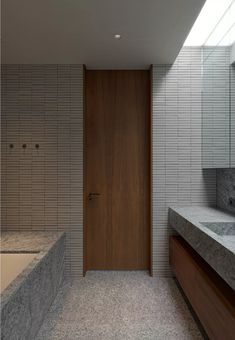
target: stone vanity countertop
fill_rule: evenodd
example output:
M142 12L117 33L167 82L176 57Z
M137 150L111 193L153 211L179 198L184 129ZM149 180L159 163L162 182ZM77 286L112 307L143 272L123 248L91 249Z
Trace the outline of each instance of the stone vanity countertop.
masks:
M40 261L48 256L56 244L62 237L66 237L64 232L24 232L2 231L1 234L0 245L1 243L1 253L35 253L35 257L27 266L9 285L1 294L1 307L2 309L12 296L21 286L26 280L34 271L38 264L39 266Z
M202 225L203 222L235 222L235 216L228 212L223 211L216 208L208 207L169 207L169 223L199 254L235 291L235 236L219 235Z

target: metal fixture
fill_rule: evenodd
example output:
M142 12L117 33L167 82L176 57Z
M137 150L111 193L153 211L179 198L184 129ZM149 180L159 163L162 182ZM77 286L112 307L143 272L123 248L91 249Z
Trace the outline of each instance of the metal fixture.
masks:
M92 193L92 192L88 194L88 200L91 200L95 197L100 196L100 193Z

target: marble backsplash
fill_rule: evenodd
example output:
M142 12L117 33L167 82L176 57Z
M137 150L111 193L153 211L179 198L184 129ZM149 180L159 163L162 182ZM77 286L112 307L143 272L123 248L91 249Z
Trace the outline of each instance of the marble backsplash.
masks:
M232 169L218 169L217 172L217 206L222 209L229 211L235 214L235 168L230 168ZM233 202L232 204L231 200L232 198Z

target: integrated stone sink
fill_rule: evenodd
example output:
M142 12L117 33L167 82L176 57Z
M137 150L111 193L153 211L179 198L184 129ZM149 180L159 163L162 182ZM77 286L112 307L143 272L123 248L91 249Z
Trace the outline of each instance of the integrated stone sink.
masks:
M186 240L189 244L228 284L231 288L235 290L235 216L228 212L223 211L213 207L199 207L193 206L191 207L175 207L169 208L169 224L175 229L178 234Z
M235 223L231 222L200 222L201 224L213 232L221 236L235 236Z

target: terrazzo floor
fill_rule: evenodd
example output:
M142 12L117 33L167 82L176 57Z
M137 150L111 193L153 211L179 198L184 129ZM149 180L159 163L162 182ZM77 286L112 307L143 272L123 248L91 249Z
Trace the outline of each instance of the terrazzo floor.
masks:
M174 280L170 278L152 278L145 272L88 272L85 278L69 281L65 281L48 313L36 339L37 340L60 340L64 339L69 340L83 339L90 340L96 339L97 340L129 340L150 340L155 339L166 340L203 339L201 334Z

